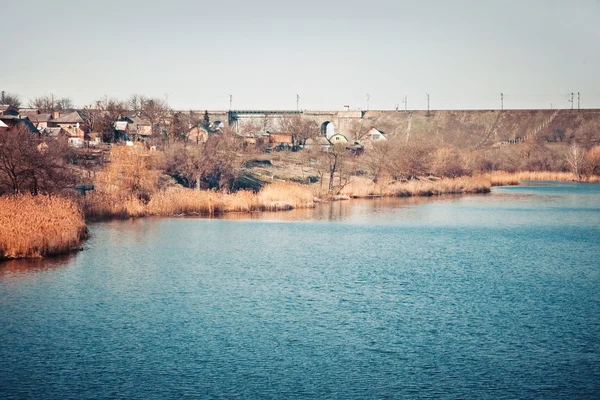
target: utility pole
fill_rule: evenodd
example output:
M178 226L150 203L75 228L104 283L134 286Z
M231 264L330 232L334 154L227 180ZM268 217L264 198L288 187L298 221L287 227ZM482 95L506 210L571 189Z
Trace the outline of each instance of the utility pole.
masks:
M230 93L229 98L229 108L230 112L232 109L232 105L233 97Z
M369 111L370 98L370 94L368 93L366 94L367 106L367 111Z
M403 102L404 104L404 110L406 113L407 109L407 95L405 95L404 98Z
M503 105L504 95L503 93L499 93L501 94L501 110L503 110Z
M571 104L571 110L573 110L574 106L574 94L573 91L570 95L570 99L569 101Z
M578 108L577 108L579 111L580 107L580 92L576 93L578 94L577 101L578 99Z
M426 94L427 98L427 114L429 114L430 110L430 96L427 92Z
M298 93L296 96L297 108L297 112L299 112L299 101L300 97Z

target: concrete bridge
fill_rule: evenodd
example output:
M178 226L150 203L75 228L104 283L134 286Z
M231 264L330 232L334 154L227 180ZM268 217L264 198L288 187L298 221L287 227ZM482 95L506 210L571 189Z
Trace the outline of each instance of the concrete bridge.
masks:
M347 136L350 134L352 127L363 119L365 112L360 110L332 111L284 110L232 110L228 111L208 111L211 122L215 122L219 121L226 125L235 129L241 129L244 124L254 124L261 127L265 130L272 130L277 129L282 118L293 116L299 116L313 120L321 127L321 133L325 136L330 136L334 132Z

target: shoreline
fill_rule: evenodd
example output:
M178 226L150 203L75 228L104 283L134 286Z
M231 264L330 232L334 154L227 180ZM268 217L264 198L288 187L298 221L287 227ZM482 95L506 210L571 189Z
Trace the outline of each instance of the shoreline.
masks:
M158 193L156 197L162 201L151 204L153 199L132 215L126 212L113 213L87 214L85 198L78 204L58 196L42 196L36 199L31 196L12 197L12 201L23 201L42 206L37 212L42 219L30 219L27 233L14 227L11 232L13 239L21 242L13 245L13 249L0 248L0 265L5 261L20 259L34 259L54 257L85 250L83 245L89 237L87 224L152 217L181 218L209 218L226 219L228 215L247 215L315 208L322 204L352 200L375 200L389 198L433 198L447 196L458 196L490 193L493 187L523 185L525 181L596 183L600 182L600 177L584 180L577 180L569 173L510 173L501 172L478 176L432 180L426 179L380 185L374 183L367 185L360 181L337 194L323 198L314 196L315 187L294 183L276 183L268 195L243 191L227 194L209 191L179 190ZM13 204L14 219L18 222L27 208ZM61 218L50 214L70 210ZM286 196L295 195L295 202L285 202ZM60 237L56 234L61 229L69 232ZM63 223L59 229L54 225ZM54 204L58 209L50 210Z

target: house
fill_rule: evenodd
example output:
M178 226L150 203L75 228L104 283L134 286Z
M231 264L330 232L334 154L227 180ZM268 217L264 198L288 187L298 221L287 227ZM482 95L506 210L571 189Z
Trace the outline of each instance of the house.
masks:
M61 116L59 112L53 113L53 117L51 123L49 123L49 126L56 127L60 127L64 129L69 132L72 137L79 137L84 138L84 132L79 126L85 122L78 111L74 111Z
M21 127L30 132L35 133L39 135L39 131L31 122L27 117L21 118L20 115L14 115L11 113L6 114L6 112L0 115L0 121L9 128L14 127Z
M55 138L70 137L69 133L67 131L60 127L46 127L48 128L43 128L40 132L45 136Z
M34 125L39 129L37 130L43 129L48 127L50 122L52 119L52 114L48 113L43 113L35 115L31 118L30 119Z
M205 143L208 139L210 135L214 135L219 134L219 131L211 129L210 127L202 124L195 126L190 129L187 134L188 141L192 142L201 143Z
M287 145L291 146L293 143L293 136L291 133L279 132L271 132L267 131L269 142L270 144L281 145Z
M377 128L371 127L367 134L367 138L373 142L383 141L387 140L387 138L384 132L376 129Z
M336 133L329 138L329 142L333 145L338 144L344 144L348 143L348 139L344 135L337 133Z
M131 121L127 127L127 133L130 135L134 135L141 138L146 138L152 135L152 124L147 120L143 118L137 116L135 117L127 118Z
M241 140L246 145L255 145L259 144L262 145L263 142L257 138L254 134L250 133L235 133L237 139Z
M370 149L373 147L373 143L382 142L388 140L384 132L380 131L373 127L371 128L366 134L364 138L360 140L360 144L366 149Z

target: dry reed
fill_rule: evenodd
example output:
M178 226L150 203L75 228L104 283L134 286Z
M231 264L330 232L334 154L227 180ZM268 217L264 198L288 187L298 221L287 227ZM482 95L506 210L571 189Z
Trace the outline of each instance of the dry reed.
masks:
M311 208L315 205L313 193L310 187L298 183L288 182L274 182L274 183L264 186L258 194L258 200L263 210L275 210L297 208Z
M382 196L388 197L395 196L401 197L414 196L426 196L448 194L473 193L485 193L490 191L491 185L489 177L483 176L466 177L450 178L435 180L422 179L402 182L382 183L375 183L365 178L354 178L342 189L341 194L353 197L359 197Z
M576 182L600 182L600 177L594 175L588 176L578 177L574 174L570 172L538 171L525 171L517 172L495 171L489 174L492 186L497 186L518 185L522 181L553 181Z
M169 215L218 214L228 212L249 212L258 210L259 206L255 194L249 191L240 191L230 194L221 193L212 191L200 191L189 189L179 189L158 193L153 196L147 206L147 213L150 215Z
M44 196L18 195L20 196L0 197L0 259L40 257L68 252L77 246L81 240L85 238L87 231L82 213L74 202L58 196Z

